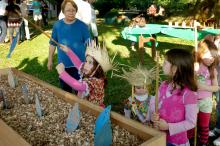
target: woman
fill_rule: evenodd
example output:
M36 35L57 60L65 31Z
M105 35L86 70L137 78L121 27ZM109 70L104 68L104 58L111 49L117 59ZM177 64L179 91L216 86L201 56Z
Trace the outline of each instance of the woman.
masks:
M63 63L65 66L65 71L70 74L70 75L76 79L79 79L78 71L75 67L75 66L71 61L67 55L60 48L60 47L55 44L52 40L52 39L59 43L60 44L67 46L76 54L81 61L85 61L85 54L86 44L88 41L90 37L88 26L84 23L76 18L75 17L76 14L78 9L77 5L71 0L64 0L61 6L62 13L63 12L65 17L63 19L59 20L54 24L52 34L52 38L50 41L49 51L48 64L47 63L48 70L51 70L52 68L53 61L53 57L56 47L58 48L58 63ZM60 79L60 85L63 90L70 92L72 92L72 88Z

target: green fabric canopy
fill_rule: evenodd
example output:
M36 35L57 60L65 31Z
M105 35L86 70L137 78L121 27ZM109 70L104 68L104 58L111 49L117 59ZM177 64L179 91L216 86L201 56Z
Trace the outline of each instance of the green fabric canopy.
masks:
M138 42L138 38L141 34L142 35L145 37L149 37L153 34L156 34L161 32L164 27L165 29L166 25L152 24L146 24L145 27L125 27L124 29L121 33L123 38L126 39L136 42Z
M139 27L126 27L121 33L123 38L126 39L136 42L138 42L138 38L141 34L142 35L145 37L149 37L153 34L161 33L164 34L174 37L180 38L188 40L194 40L194 30L191 28L186 28L176 27L178 28L171 27L167 25L153 24L146 24L146 26L141 28ZM207 34L220 34L220 29L210 29L210 28L208 29L198 30L198 40L200 40L204 38Z
M194 30L192 29L179 29L171 28L167 28L165 29L164 29L160 32L163 34L169 35L170 36L179 38L187 40L194 40ZM203 30L199 30L198 33L198 38L196 39L200 40L203 39L206 35L211 34L220 34L220 29L205 29Z
M151 24L146 24L145 27L125 27L123 31L121 33L123 38L134 42L138 42L138 39L140 35L142 35L146 38L147 37L151 37L152 34L156 34L161 32L163 28L166 28L167 26L167 25ZM151 46L151 43L149 42L146 43L150 46ZM156 47L158 44L158 42L156 42Z

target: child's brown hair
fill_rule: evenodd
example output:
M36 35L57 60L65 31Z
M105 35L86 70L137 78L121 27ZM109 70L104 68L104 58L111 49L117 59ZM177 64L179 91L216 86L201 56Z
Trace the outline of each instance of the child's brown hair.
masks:
M202 62L202 58L201 57L207 50L207 49L209 50L211 54L214 59L214 62L209 66L208 67L210 74L210 79L213 79L214 77L214 70L216 66L218 63L218 50L215 44L213 44L215 43L207 39L203 39L205 40L200 41L198 45L198 52L196 54L198 55L196 55L198 62Z
M193 55L189 52L185 50L181 49L172 49L168 51L167 50L165 57L167 61L171 63L172 66L176 66L176 68L177 68L174 76L172 77L171 82L175 83L174 84L174 87L175 89L178 84L181 88L182 89L186 86L193 91L197 91L197 85L195 80L194 67L194 59Z

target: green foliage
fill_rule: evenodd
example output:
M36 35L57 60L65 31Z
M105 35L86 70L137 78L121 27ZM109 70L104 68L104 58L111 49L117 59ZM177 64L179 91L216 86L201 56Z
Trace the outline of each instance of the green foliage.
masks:
M155 4L166 6L168 6L171 2L173 0L156 0Z
M105 23L108 24L113 24L116 20L116 19L119 14L118 15L118 10L113 8L114 9L112 9L108 12L105 14Z
M214 9L214 13L216 18L220 19L220 1L215 5Z
M108 12L112 9L115 8L115 9L119 9L120 7L120 2L116 0L110 0L112 1L104 0L97 0L97 1L94 5L94 6L98 11L99 9L99 17L102 17Z
M193 5L195 4L195 0L146 0L110 0L112 1L106 0L96 0L98 1L94 4L95 8L99 10L100 11L100 15L101 17L103 16L112 9L114 8L117 9L124 9L122 10L129 9L138 9L136 10L146 11L147 8L152 4L156 4L157 6L161 5L165 8L167 13L171 13L171 14L177 11L181 11L187 8L188 10L188 6L189 4Z
M110 11L105 14L105 17L110 17L110 18L118 15L118 9L113 8L113 9L110 10Z
M55 0L44 0L54 5L57 4L57 1Z
M135 0L130 0L130 3L128 4L128 8L132 9L133 8L137 8L139 10L146 10L153 2L153 0L147 0L149 1L143 0L137 0L139 1Z

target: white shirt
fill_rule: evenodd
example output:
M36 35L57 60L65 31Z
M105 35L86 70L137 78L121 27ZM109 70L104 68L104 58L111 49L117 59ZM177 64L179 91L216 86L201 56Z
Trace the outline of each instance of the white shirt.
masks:
M22 16L27 17L28 15L28 11L27 4L23 3L21 3L20 6Z
M91 23L92 15L91 13L92 11L90 4L82 0L73 0L76 4L78 8L78 10L76 14L76 18L77 18L82 21L88 25ZM62 14L62 10L59 15L59 19L63 19L65 17L63 13Z
M90 26L93 36L96 37L98 36L98 32L96 22L96 13L93 7L90 5L91 7L91 21Z
M8 4L3 0L4 1L0 1L0 16L4 16L5 14L5 9Z

